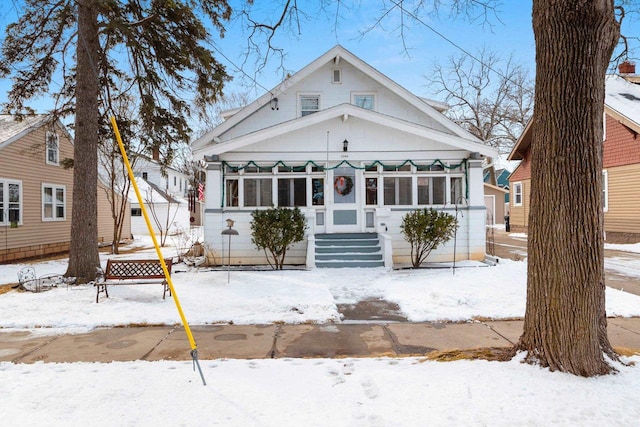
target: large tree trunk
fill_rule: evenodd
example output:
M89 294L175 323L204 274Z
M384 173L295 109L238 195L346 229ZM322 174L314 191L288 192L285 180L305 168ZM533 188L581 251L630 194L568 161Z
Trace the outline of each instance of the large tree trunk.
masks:
M99 47L97 17L97 2L90 0L79 0L77 3L78 11L77 62L76 109L74 155L74 183L69 265L65 276L77 277L80 284L96 278L96 267L99 267L97 213L97 149L99 122L98 89L99 85L98 70L98 53Z
M533 0L533 24L536 41L536 62L537 66L532 147L531 209L529 218L528 285L524 331L515 349L527 351L527 360L557 370L584 376L605 374L612 371L604 356L616 357L608 340L606 329L603 237L602 172L603 116L605 75L612 51L619 36L612 0Z

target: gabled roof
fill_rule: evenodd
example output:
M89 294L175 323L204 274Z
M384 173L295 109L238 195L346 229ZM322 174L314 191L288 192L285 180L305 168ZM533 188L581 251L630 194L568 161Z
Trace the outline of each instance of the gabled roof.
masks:
M19 116L3 114L0 117L0 149L4 148L19 139L51 121L51 117L47 115L26 115L21 117L21 120L15 120Z
M352 116L376 124L385 126L425 138L430 138L459 149L479 153L489 157L497 157L497 150L480 142L473 142L466 138L439 131L370 110L361 108L350 104L344 103L309 115L291 120L220 143L208 148L207 153L215 155L242 148L269 138L273 138L300 129L337 118L341 118L344 122Z
M330 61L346 61L372 79L385 87L419 110L428 115L433 119L459 137L480 142L481 141L439 113L437 108L445 108L438 104L436 109L427 101L415 95L369 65L340 45L337 45L293 75L286 79L274 88L234 114L214 129L193 142L192 146L194 150L201 149L216 141L219 136L233 127L294 85L313 73Z
M147 181L140 177L135 177L137 185L144 203L150 202L155 203L161 203L182 204L186 203L184 199L168 193L164 191L156 185ZM138 203L137 197L134 191L130 191L128 194L128 199L130 203Z
M626 126L630 128L636 132L640 133L640 85L632 83L617 75L610 75L606 77L605 96L605 106L606 112Z
M617 75L607 75L605 83L605 103L604 108L606 113L634 131L640 134L640 85L629 82L624 78ZM531 119L507 158L509 160L522 160L531 143L533 118Z

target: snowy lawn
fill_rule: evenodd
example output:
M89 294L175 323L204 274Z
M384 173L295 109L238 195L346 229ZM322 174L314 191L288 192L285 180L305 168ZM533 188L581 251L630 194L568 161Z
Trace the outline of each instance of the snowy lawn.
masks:
M512 261L503 259L494 267L472 262L459 263L457 269L443 268L411 270L367 269L331 269L268 271L231 271L231 281L227 284L227 271L191 268L181 264L174 265L172 276L173 284L188 321L191 325L223 323L245 324L286 323L318 323L341 322L336 304L357 302L365 299L378 298L397 303L409 321L461 321L477 318L497 319L523 317L525 308L526 286L526 261ZM87 285L62 286L43 293L11 292L0 295L0 328L45 328L55 332L56 328L79 331L101 327L132 324L177 324L180 320L172 298L162 299L162 288L160 284L109 287L110 299L101 295L100 303L95 304L95 287ZM607 315L612 316L640 316L640 297L607 288ZM65 272L67 259L32 264L38 275ZM18 271L27 264L0 265L0 283L16 282ZM117 256L117 258L154 258L155 250L148 249L142 252ZM164 248L165 257L173 255L174 249ZM105 264L107 255L101 254Z
M213 360L200 362L209 385L203 386L198 375L192 371L190 362L133 362L54 364L37 363L32 365L0 363L0 389L4 425L54 426L215 426L334 426L338 427L385 426L633 426L640 420L640 371L637 367L619 366L620 374L588 379L549 371L514 360L507 362L463 361L444 363L408 358L382 359L347 359ZM627 360L640 361L639 356Z
M501 426L528 425L632 426L640 420L640 371L637 366L617 365L619 374L587 379L549 371L514 360L509 362L461 361L445 363L412 358L346 359L208 360L200 362L208 384L205 388L190 362L37 363L27 364L0 363L0 390L3 425L54 426L255 426ZM194 270L178 265L171 276L189 323L340 322L336 304L379 297L396 302L411 321L469 319L477 316L499 318L524 316L527 263L501 260L497 267L480 267L468 262L454 272L450 268L393 271L385 269L319 269L312 271L255 272L231 271L231 284L227 284L227 271ZM10 292L0 295L0 328L28 328L37 333L85 331L91 328L131 323L170 324L180 323L172 298L163 301L161 285L110 287L110 298L95 304L95 291L91 286L61 287L44 293ZM640 314L640 298L629 294L607 288L607 314L629 316ZM65 272L66 260L32 263L39 275ZM0 265L0 284L16 282L21 265ZM117 258L154 258L155 252L149 250ZM639 355L624 360L640 364Z

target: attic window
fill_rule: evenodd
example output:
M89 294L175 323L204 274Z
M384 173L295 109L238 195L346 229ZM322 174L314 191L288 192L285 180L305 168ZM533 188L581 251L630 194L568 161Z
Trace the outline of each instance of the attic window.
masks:
M332 69L332 83L337 84L338 84L342 83L341 78L341 69Z
M371 110L375 110L375 94L371 93L352 93L352 104L365 109Z
M300 106L301 118L308 115L319 111L320 107L320 95L300 95Z
M59 152L58 137L55 132L46 131L46 164L59 165Z

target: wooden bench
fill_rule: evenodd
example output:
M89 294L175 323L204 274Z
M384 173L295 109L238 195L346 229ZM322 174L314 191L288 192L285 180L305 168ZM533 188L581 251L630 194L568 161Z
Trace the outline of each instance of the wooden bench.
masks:
M100 293L105 293L106 297L109 298L107 287L121 285L152 284L163 284L163 299L165 299L167 291L171 297L171 291L163 271L162 266L159 260L115 260L109 259L104 274L104 280L96 281L95 285L97 289L96 298L96 303L98 303ZM172 259L165 259L165 263L169 274L171 274L172 263Z

